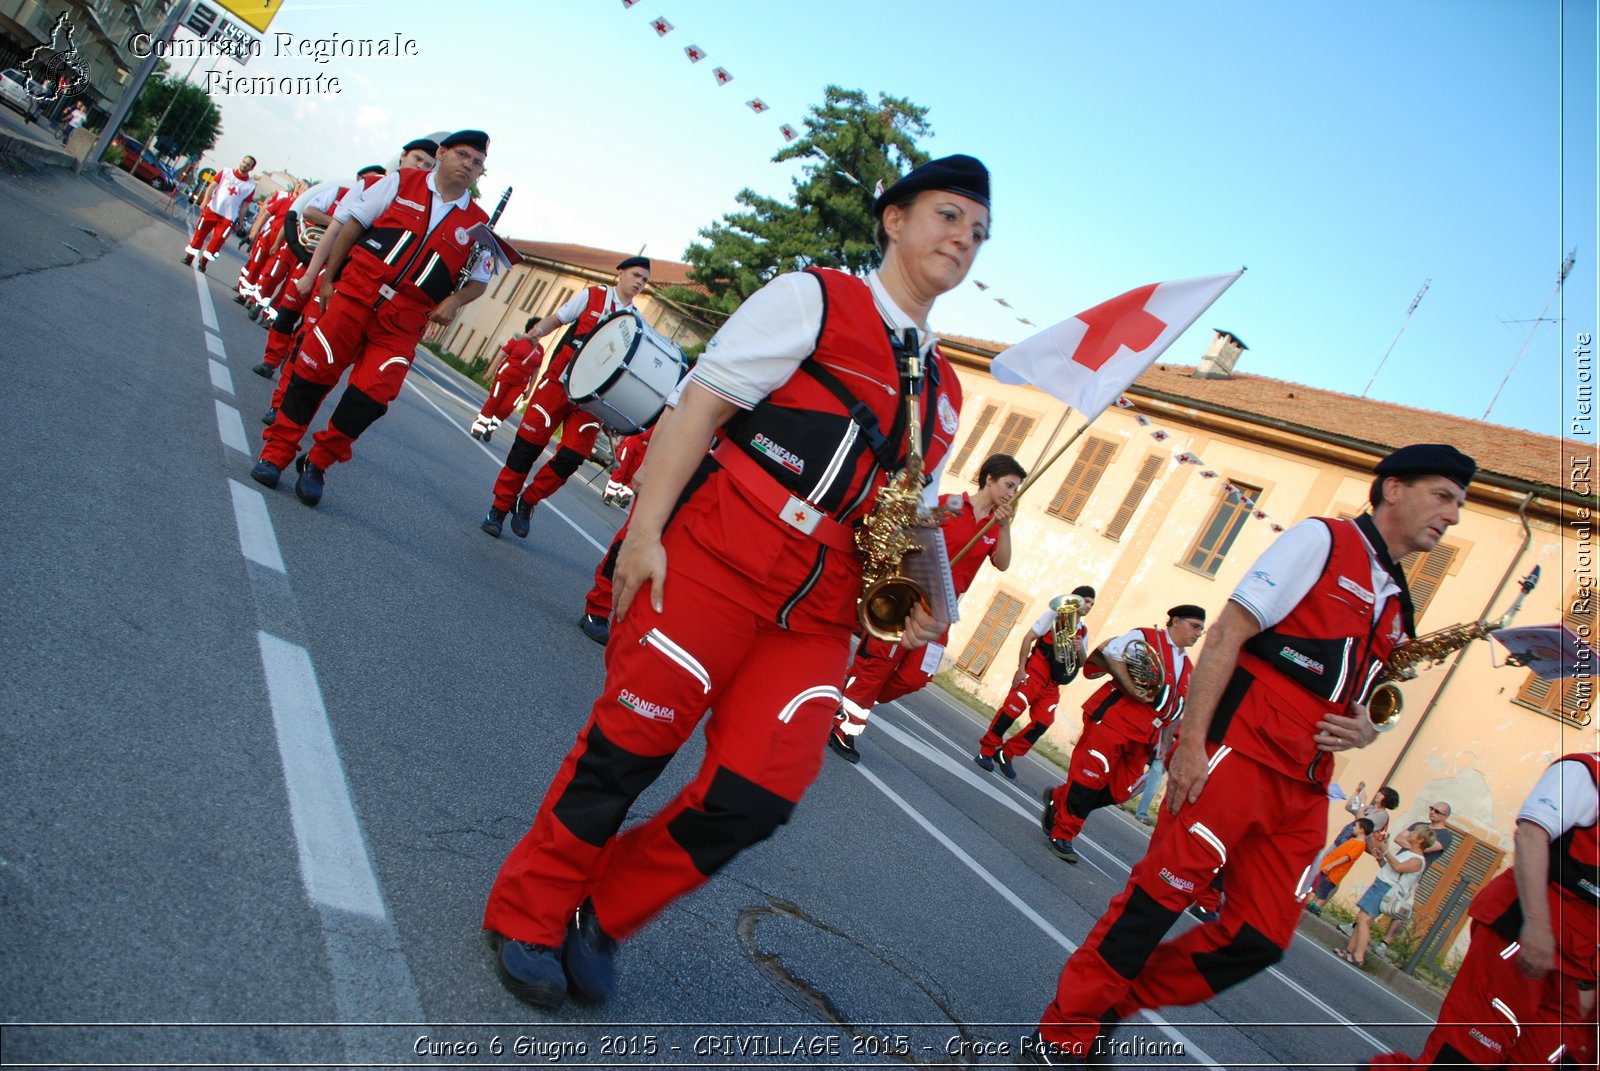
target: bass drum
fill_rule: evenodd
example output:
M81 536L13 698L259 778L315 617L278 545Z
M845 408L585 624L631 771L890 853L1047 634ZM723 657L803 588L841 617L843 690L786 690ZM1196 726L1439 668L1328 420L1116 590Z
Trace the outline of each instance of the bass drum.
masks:
M636 310L622 310L601 321L582 343L561 375L561 382L572 402L601 421L606 428L626 435L646 430L659 418L672 391L687 369L687 362L680 348L648 327Z

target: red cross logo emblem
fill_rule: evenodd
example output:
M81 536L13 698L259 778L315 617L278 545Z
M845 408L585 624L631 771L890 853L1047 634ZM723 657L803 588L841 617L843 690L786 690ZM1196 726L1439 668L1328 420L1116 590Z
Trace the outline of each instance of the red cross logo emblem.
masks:
M1088 326L1088 330L1073 355L1072 360L1096 372L1124 345L1134 352L1142 352L1154 342L1167 327L1166 323L1145 310L1145 305L1159 284L1151 284L1131 291L1102 303L1076 317Z
M804 510L796 509L791 517L796 524L804 523L807 519L807 515Z

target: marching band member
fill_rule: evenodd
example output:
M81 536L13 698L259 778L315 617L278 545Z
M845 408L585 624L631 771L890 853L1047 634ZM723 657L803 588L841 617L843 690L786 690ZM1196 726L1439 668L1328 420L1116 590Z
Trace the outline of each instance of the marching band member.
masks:
M1206 611L1198 606L1186 604L1170 608L1165 628L1138 628L1109 641L1090 656L1085 676L1109 675L1109 679L1083 704L1084 727L1072 754L1068 779L1046 795L1042 824L1053 852L1070 864L1079 861L1072 844L1093 810L1127 800L1147 768L1162 730L1181 716L1189 688L1191 665L1185 653L1204 633ZM1137 678L1129 664L1130 646L1136 641L1145 646L1153 667L1159 667L1159 681L1152 689Z
M958 598L971 585L985 561L992 561L997 570L1006 571L1011 560L1010 505L1027 473L1011 455L995 454L986 459L978 472L979 492L947 496L939 507L945 518L941 524L947 554L953 558L982 530L978 544L950 568ZM860 760L856 740L866 729L871 710L878 703L889 702L920 690L933 678L949 638L946 634L914 653L870 636L862 636L828 743L832 750L853 764ZM992 514L997 523L987 524Z
M305 184L296 179L289 188L276 191L261 204L249 233L250 250L236 285L235 302L242 304L260 295L258 286L262 272L271 261L281 238L281 229L284 217L291 205L305 188Z
M1074 588L1070 594L1080 600L1076 627L1070 640L1072 651L1057 650L1055 635L1058 611L1050 608L1030 628L1031 644L1026 637L1020 646L1018 666L1012 681L1012 689L997 711L980 743L974 762L986 771L998 768L1007 779L1015 780L1014 760L1027 753L1053 724L1062 686L1075 679L1087 660L1089 630L1084 620L1094 605L1096 594L1094 587L1085 585ZM1005 734L1026 711L1030 718L1029 728L1006 739Z
M571 402L560 377L573 358L578 344L606 317L631 307L648 282L651 268L649 259L636 255L619 262L615 286L593 286L574 295L556 311L540 320L527 334L536 341L562 325L571 325L555 349L527 404L515 438L493 488L493 500L481 528L497 539L509 511L513 533L523 539L529 534L531 514L537 503L557 491L590 453L600 429L600 421ZM524 491L527 474L560 426L561 445Z
M541 1008L557 1008L569 993L596 1001L613 991L616 944L785 822L819 769L846 670L864 573L853 527L875 508L882 488L920 446L935 486L956 425L961 387L926 324L933 301L963 280L989 230L988 173L976 159L958 155L923 164L893 185L875 201L883 265L865 279L818 268L779 276L747 300L718 332L689 376L673 414L657 434L616 568L616 642L606 649L607 683L573 749L560 766L530 831L509 854L490 893L483 924L496 940L499 977L514 995ZM704 718L706 755L699 773L662 812L618 834L637 796L655 780ZM907 648L938 637L948 624L917 604L903 624ZM908 444L906 409L920 412L922 441ZM721 445L706 453L720 427Z
M511 412L516 402L539 369L544 359L544 350L530 333L539 320L535 317L527 320L523 333L514 335L500 347L497 366L487 399L473 423L469 435L489 443L494 431Z
M295 495L311 507L322 500L326 468L350 460L355 440L385 413L401 388L428 324L450 324L462 308L484 292L493 262L492 253L478 253L467 231L489 217L471 196L470 187L483 173L489 139L482 131L463 130L441 141L436 169L404 168L340 204L334 219L341 224L326 259L326 276L337 281L325 299L325 311L299 351L274 424L265 431L261 457L250 475L271 488L294 455L320 405L347 367L351 369L349 382L326 427L314 435L312 449L299 460ZM457 284L464 271L469 279L458 291Z
M201 258L198 269L202 274L216 256L241 213L250 200L256 185L251 173L256 165L255 157L246 154L237 167L218 175L183 256L184 265L192 265L197 255Z

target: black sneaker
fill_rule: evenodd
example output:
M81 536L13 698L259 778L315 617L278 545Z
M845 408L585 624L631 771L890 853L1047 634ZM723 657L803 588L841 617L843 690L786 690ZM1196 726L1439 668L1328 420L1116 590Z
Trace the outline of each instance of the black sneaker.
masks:
M829 733L828 743L830 748L852 765L860 762L860 754L851 737L845 734L839 726L835 726Z
M185 253L182 258L182 263L186 266L192 266L194 259L194 255L192 254Z
M484 520L481 525L481 529L486 533L495 538L500 538L503 530L503 523L507 515L506 511L491 506Z
M272 379L275 375L277 371L277 367L263 360L251 369L257 375L267 379Z
M481 441L487 444L492 441L493 429L482 432Z
M994 755L994 762L999 771L1009 780L1016 780L1017 776L1013 762L1001 752Z
M564 1003L567 993L567 979L559 951L553 947L512 940L497 936L496 970L505 988L523 1002L546 1011L556 1010Z
M514 506L511 516L511 527L514 534L520 538L526 538L530 531L530 520L534 505L519 497Z
M277 466L263 459L259 459L249 474L255 481L270 489L275 489L278 485L282 470Z
M1049 842L1050 848L1058 857L1071 864L1075 864L1080 860L1074 849L1073 843L1070 839L1062 838L1052 838Z
M1205 910L1197 903L1190 906L1188 910L1189 914L1205 923L1217 921L1220 917L1219 912Z
M973 761L983 770L991 772L994 770L994 757L985 755L980 752L975 756Z
M269 407L262 415L262 423L267 426L271 426L275 422L278 412L277 407Z
M569 993L581 1001L600 1002L609 998L615 990L615 957L618 943L599 926L591 902L585 901L568 925L562 953L562 958Z
M325 474L324 470L309 462L307 455L301 455L295 464L299 475L295 487L295 494L306 506L315 507L320 502L325 490Z
M578 624L581 631L591 639L603 646L607 645L609 640L609 619L595 614L585 613L580 619Z
M202 258L197 269L201 274L205 274L207 271L209 260Z
M1044 807L1041 819L1042 831L1048 839L1052 836L1055 816L1055 807L1053 801L1053 790L1047 787L1043 792L1042 796Z

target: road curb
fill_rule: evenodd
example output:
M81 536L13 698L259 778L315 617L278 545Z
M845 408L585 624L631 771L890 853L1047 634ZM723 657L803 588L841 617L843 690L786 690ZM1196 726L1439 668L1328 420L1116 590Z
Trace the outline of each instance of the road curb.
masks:
M8 157L36 166L64 168L74 168L77 163L77 158L62 148L54 148L28 138L0 132L0 156Z

